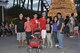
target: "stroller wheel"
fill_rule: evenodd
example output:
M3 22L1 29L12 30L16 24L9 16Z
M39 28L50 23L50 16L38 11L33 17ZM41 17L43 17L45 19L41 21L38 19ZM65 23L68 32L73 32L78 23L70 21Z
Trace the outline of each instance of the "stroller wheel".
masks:
M37 48L36 53L40 53L40 51L42 50L38 49Z
M31 53L32 52L32 48L28 47L27 50L28 53Z

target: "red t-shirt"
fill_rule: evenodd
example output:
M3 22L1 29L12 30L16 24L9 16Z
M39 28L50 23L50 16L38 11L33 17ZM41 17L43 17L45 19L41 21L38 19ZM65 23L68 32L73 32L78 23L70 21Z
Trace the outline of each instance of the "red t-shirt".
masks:
M26 25L25 30L27 32L31 32L32 31L31 22L29 21L27 21L23 24Z
M46 30L46 19L42 18L39 19L40 24L40 28L43 30Z
M33 29L38 28L38 23L39 23L38 19L31 19L32 25L32 27Z
M38 25L39 21L38 19L31 19L32 27L32 33L34 33L34 31L37 27L38 29Z

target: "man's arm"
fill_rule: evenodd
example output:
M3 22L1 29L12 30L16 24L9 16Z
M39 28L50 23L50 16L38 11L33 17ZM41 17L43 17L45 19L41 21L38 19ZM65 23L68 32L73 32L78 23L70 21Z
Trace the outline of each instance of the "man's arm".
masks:
M26 29L26 23L24 23L24 29Z
M15 25L15 32L17 35L17 25Z
M51 24L51 35L53 32L53 26Z
M61 27L60 32L62 32L62 28L63 29L65 25L64 26L64 22L63 22Z

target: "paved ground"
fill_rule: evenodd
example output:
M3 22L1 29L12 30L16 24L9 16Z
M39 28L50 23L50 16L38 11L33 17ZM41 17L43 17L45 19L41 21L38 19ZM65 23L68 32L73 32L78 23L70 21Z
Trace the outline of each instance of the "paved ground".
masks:
M41 51L41 53L80 53L80 38L75 39L73 38L64 38L64 48L62 49L58 49L54 47L50 49L51 48L47 48ZM21 48L21 49L17 47L18 45L17 44L16 37L14 36L9 36L11 37L6 37L0 38L0 53L27 53L27 49L25 45L25 48ZM35 51L31 52L34 53L35 53Z

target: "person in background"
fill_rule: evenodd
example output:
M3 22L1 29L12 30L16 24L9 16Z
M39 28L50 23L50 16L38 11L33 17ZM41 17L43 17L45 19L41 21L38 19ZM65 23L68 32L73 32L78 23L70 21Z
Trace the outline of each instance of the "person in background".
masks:
M15 33L17 34L17 38L19 46L19 48L22 48L24 45L24 41L26 38L24 27L24 22L25 22L23 18L23 14L21 13L20 12L19 17L16 21L15 26Z
M4 31L5 27L4 23L3 22L1 26L2 32L1 37L4 37L5 33L4 35L5 29Z
M79 35L80 33L80 20L78 25L79 29Z
M69 15L67 15L65 20L64 21L65 26L64 29L64 33L68 38L70 36L70 32L69 23L69 17L70 19Z
M54 40L55 44L55 48L56 47L60 46L58 45L59 43L57 35L58 30L57 25L57 20L58 20L57 16L54 16L53 18L52 29Z
M6 22L4 30L4 34L6 38L9 34L8 31L9 30L9 26L7 22Z
M30 20L30 17L27 17L27 20L24 24L24 28L26 33L27 39L27 44L29 47L29 40L31 39L32 31L32 24Z
M14 35L14 23L12 21L9 25L9 27L11 35Z
M73 36L74 34L74 37L79 36L79 28L78 24L79 24L78 20L75 20L74 32Z
M70 34L71 36L70 35L71 38L75 36L73 36L74 30L75 20L74 13L72 13L70 19L70 25L69 26L70 30Z
M2 27L0 25L0 38L2 34Z
M58 30L57 35L59 43L58 49L59 48L63 48L64 47L63 42L63 33L64 23L64 19L62 18L62 14L61 13L57 13L58 21L57 22Z
M70 19L69 15L67 15L65 20L64 21L65 25L67 25L69 21L69 17Z
M41 30L41 34L43 42L43 46L45 46L45 42L46 36L47 35L46 32L46 13L42 13L42 16L39 20L40 23L39 23Z
M53 46L53 44L51 36L51 27L50 18L47 18L46 28L47 34L47 39L48 47L52 48Z

